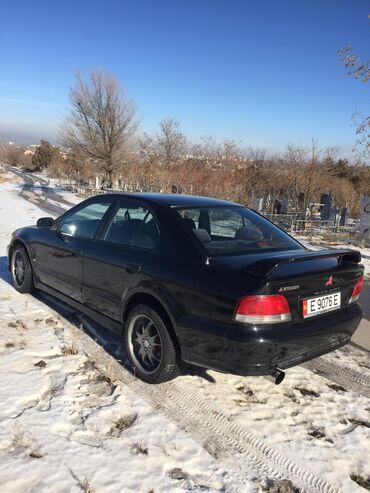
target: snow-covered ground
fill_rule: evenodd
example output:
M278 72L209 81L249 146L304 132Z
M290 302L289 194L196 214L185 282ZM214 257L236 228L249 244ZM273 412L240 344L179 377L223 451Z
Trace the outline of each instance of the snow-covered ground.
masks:
M351 345L319 359L311 365L288 370L285 381L278 387L263 378L249 378L192 370L172 382L157 386L149 386L135 379L124 365L125 355L118 338L50 297L43 295L20 295L11 287L6 265L6 247L11 232L19 226L34 224L39 216L59 214L81 200L72 194L47 184L44 177L10 173L6 182L0 184L0 327L2 334L0 347L0 492L151 492L211 491L235 492L273 491L358 492L366 491L349 477L354 474L370 478L370 361L368 352ZM268 488L274 481L283 486L285 479L286 490Z

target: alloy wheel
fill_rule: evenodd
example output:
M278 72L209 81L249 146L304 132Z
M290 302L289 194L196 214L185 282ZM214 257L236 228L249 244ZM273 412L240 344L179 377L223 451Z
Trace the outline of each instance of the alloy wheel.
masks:
M13 265L13 276L16 283L18 287L22 286L24 282L26 273L26 266L24 258L21 252L17 251L14 256Z
M161 336L154 322L146 315L138 314L131 319L128 328L128 348L131 357L137 367L144 373L148 375L155 373L161 364L163 353Z

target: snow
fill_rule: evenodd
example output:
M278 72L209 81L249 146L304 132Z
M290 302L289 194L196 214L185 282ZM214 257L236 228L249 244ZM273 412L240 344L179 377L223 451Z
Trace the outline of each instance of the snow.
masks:
M358 493L364 490L349 478L353 473L370 478L370 383L370 353L351 344L322 358L323 362L361 375L365 382L361 394L349 385L343 388L303 367L290 368L283 384L275 386L262 377L241 377L209 371L189 371L172 383L152 387L136 380L118 360L125 361L125 355L117 337L45 295L21 295L12 288L6 268L6 248L12 231L18 227L33 224L43 215L56 215L81 199L46 182L44 176L37 177L36 191L25 175L10 173L8 182L0 183L0 327L2 334L0 351L0 490L8 492L145 492L218 491L247 493L261 490L260 484L266 478L278 477L290 480L307 491L338 491ZM310 478L317 478L329 488Z

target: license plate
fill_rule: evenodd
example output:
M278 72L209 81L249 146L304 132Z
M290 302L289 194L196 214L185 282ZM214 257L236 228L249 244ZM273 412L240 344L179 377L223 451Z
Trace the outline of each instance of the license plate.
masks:
M341 306L341 292L337 292L308 299L303 300L303 318L307 318L324 313L339 309Z

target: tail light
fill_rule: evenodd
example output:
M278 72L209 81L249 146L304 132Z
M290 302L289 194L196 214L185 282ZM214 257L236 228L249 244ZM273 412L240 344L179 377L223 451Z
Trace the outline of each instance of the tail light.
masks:
M355 287L353 289L349 303L353 303L358 301L358 300L364 284L364 279L365 278L361 277L357 280Z
M291 313L288 301L283 295L259 295L255 296L248 296L241 298L236 309L235 320L240 322L254 324L271 324L291 321Z

